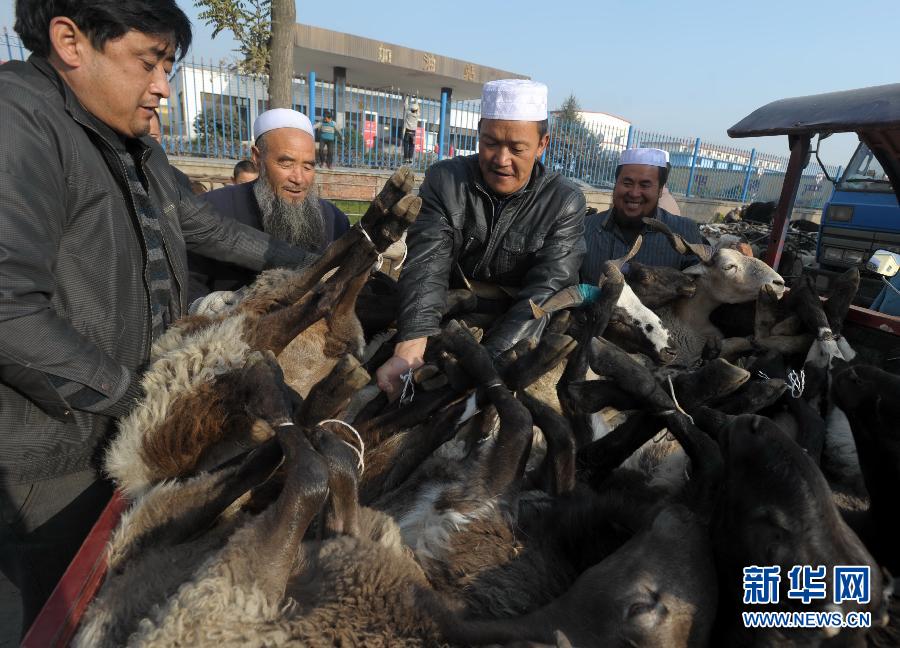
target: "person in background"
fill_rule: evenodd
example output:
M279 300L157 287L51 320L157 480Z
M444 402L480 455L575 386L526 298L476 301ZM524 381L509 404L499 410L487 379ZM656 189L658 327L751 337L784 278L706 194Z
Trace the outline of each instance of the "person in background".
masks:
M408 255L399 279L400 307L394 355L377 370L378 386L391 398L399 396L400 375L421 365L428 337L438 334L449 287L465 280L492 284L510 297L502 303L487 305L503 313L485 333L483 343L494 356L508 349L522 339L539 337L543 321L533 319L529 299L538 304L562 288L578 283L578 272L584 252L585 196L573 183L556 172L546 170L540 160L549 142L547 115L547 86L533 81L512 79L487 82L483 88L478 154L447 159L430 166L420 190L422 208L407 237Z
M150 130L148 134L151 139L162 146L162 129L160 116L157 110L154 110L154 115L150 125ZM193 183L189 177L174 165L170 164L171 170L180 186L189 191L193 190Z
M415 139L419 116L419 104L417 100L413 99L409 104L405 113L404 119L403 150L403 156L404 164L411 164L413 159L415 148Z
M259 175L259 170L255 163L251 160L243 159L236 163L233 170L233 184L237 185L255 181Z
M141 378L154 340L188 311L186 248L259 271L267 267L294 266L308 261L310 254L234 221L225 221L178 185L162 148L148 137L160 101L170 95L169 77L176 58L185 56L192 39L190 21L174 0L19 0L15 6L15 28L31 57L0 65L0 205L0 571L20 592L27 629L111 496L111 484L98 474L99 461L119 418L127 416L144 396ZM0 634L17 633L5 623Z
M683 268L691 264L692 257L685 257L674 250L664 235L650 228L643 222L643 218L655 218L666 224L672 231L683 236L687 242L700 243L702 239L697 222L688 218L674 215L659 206L659 199L668 176L667 155L665 151L653 148L636 148L623 151L615 173L616 182L613 191L613 205L608 211L590 214L585 218L585 237L587 249L581 269L581 282L597 286L604 262L624 256L631 248L638 235L642 236L642 245L634 260L649 265Z
M255 144L252 149L253 162L259 170L259 178L249 183L229 185L206 193L202 197L225 219L239 222L296 246L318 253L349 229L349 218L330 201L319 198L316 183L316 151L312 125L306 115L290 109L273 109L260 114L253 126ZM208 260L189 254L192 301L213 292L233 291L254 281L257 273L225 262Z
M325 164L328 169L332 169L334 152L334 147L336 143L336 138L341 137L341 133L336 124L332 119L331 111L325 110L323 113L324 122L317 122L314 129L319 131L319 164Z

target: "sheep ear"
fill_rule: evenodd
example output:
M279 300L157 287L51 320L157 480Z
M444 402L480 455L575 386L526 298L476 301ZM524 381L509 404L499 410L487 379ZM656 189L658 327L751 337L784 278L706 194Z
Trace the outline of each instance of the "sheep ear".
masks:
M685 274L693 276L701 276L706 273L706 269L704 264L700 263L684 269L682 272Z

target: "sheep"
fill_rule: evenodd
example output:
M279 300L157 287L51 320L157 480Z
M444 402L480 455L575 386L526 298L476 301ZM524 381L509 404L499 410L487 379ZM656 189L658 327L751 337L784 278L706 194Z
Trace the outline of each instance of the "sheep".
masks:
M145 495L128 517L128 533L118 533L126 546L116 548L112 575L79 636L79 645L111 645L126 640L133 645L294 642L313 646L342 641L390 645L424 645L447 639L446 620L459 613L479 619L528 613L543 605L566 607L551 601L575 583L570 598L610 570L630 570L629 562L650 546L675 546L670 538L684 529L698 558L706 554L689 512L673 510L659 517L652 498L643 509L613 505L635 531L649 524L645 537L609 558L580 586L575 579L586 566L600 562L635 532L607 531L607 539L598 545L594 528L608 525L601 501L585 500L571 516L522 520L533 532L518 538L513 527L531 436L531 418L503 384L485 352L462 329L450 327L431 353L451 353L500 414L500 430L466 459L450 462L439 454L422 464L408 479L374 503L377 510L356 506L356 458L346 445L323 427L302 428L290 420L295 398L286 386L278 387L279 369L270 357L260 365L270 371L261 378L246 365L242 370L247 383L279 397L264 399L265 408L252 407L249 415L265 419L276 433L235 466L189 479L178 490L162 483ZM656 607L645 605L624 622L609 625L608 619L570 621L562 613L553 621L580 638L579 629L603 638L658 626L653 635L669 645L693 645L687 639L704 633L690 627L710 627L711 606L694 603L660 621ZM273 470L280 447L284 452L283 487L276 500L256 517L237 511L229 503ZM661 560L649 576L667 606L689 594L709 596L709 589L664 568L676 562L697 577L706 568L690 571L686 561ZM173 559L184 568L145 590L147 594L123 610L115 597L141 576L133 570ZM574 463L557 460L571 453L572 444L555 447L548 461L558 493L572 491ZM570 435L562 418L526 399L543 430L558 426L557 435ZM305 532L323 506L324 540L303 539ZM630 598L642 596L639 584L622 583ZM620 596L601 596L595 605L619 605ZM373 462L383 477L386 463ZM199 534L214 519L213 531ZM418 444L409 434L406 447ZM373 460L378 448L364 455Z
M608 325L610 329L607 333L611 340L631 351L646 353L664 365L674 360L675 354L668 331L658 316L643 303L628 284L624 282L621 292L614 303ZM539 306L532 304L532 309L536 318L540 318L557 311L582 304L585 300L585 291L579 286L573 286L557 292ZM621 270L639 250L643 239L638 236L630 251L622 258L606 262L599 284L601 291L613 272L621 276ZM648 272L637 273L646 284ZM646 292L652 292L652 288Z
M867 565L871 574L871 596L869 602L860 604L850 601L835 605L831 599L813 600L803 607L803 611L867 611L872 613L873 627L887 623L885 603L891 589L871 554L839 515L824 477L807 454L768 418L751 415L732 417L710 413L710 417L700 417L701 424L717 438L726 465L711 526L721 594L719 614L714 639L715 645L821 645L839 635L843 645L862 642L866 631L862 629L826 627L801 631L776 628L748 629L741 623L743 568L753 565L778 565L782 573L779 601L767 608L771 610L793 610L797 604L785 595L788 585L785 575L795 565L824 565L830 574L834 565Z
M900 519L897 515L896 495L900 473L900 435L897 423L900 418L900 409L897 397L900 393L900 377L869 365L845 367L835 373L830 392L835 403L848 417L870 503L869 511L859 530L875 557L894 574L900 573L900 558L896 555L897 539L900 535Z
M683 254L694 253L701 262L685 269L684 273L695 278L696 292L691 298L680 298L658 310L658 314L676 342L678 350L677 366L691 366L699 360L705 346L709 340L722 340L722 334L709 320L710 313L719 305L725 303L739 303L755 299L763 286L770 286L776 295L781 296L785 290L784 279L761 260L746 256L735 250L725 248L714 250L704 245L687 243L657 219L645 218L645 224L665 234L674 248Z
M266 350L276 354L291 388L301 397L338 366L348 386L362 387L369 376L357 366L346 365L347 357L361 358L364 342L360 325L354 311L355 300L379 252L400 236L418 214L421 199L404 194L411 186L409 170L401 170L390 179L360 222L329 247L322 256L302 271L278 270L263 274L227 311L214 316L194 315L180 320L156 341L151 352L151 364L141 381L146 398L122 423L106 454L105 469L128 498L136 498L159 480L189 475L222 462L242 447L269 438L271 431L248 422L240 411L240 402L229 402L218 395L220 376L243 365L252 353ZM326 280L322 277L337 268Z

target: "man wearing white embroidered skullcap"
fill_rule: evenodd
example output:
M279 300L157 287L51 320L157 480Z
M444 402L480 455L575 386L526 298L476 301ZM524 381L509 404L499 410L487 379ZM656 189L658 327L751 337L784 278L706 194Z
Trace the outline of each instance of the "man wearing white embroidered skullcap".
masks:
M423 206L407 237L408 256L399 280L400 308L394 355L377 371L378 385L392 398L400 394L399 375L421 365L428 337L438 333L446 307L448 288L463 287L464 281L475 287L481 311L494 313L496 318L486 331L482 343L496 356L524 338L538 338L545 323L533 318L529 300L540 303L557 291L576 282L584 250L583 229L585 198L572 181L545 169L540 159L548 145L547 86L530 80L506 79L486 83L483 88L477 155L442 160L429 168L420 190Z
M319 198L316 188L316 150L312 125L306 114L290 109L272 109L259 115L253 124L254 144L251 150L253 160L259 170L259 177L253 182L231 185L207 193L201 197L211 204L224 218L231 218L267 233L273 237L313 252L319 252L349 229L349 220L343 212L330 202ZM188 260L191 273L191 296L195 299L213 291L233 291L254 281L256 273L224 263L215 262L191 255Z
M642 246L633 260L648 265L682 268L697 261L692 257L684 257L674 250L664 235L647 227L642 219L646 217L656 218L690 242L697 243L702 240L697 223L691 219L672 214L658 205L669 174L668 152L655 148L634 148L623 151L615 172L616 183L613 190L613 207L607 211L589 214L585 221L585 235L587 250L581 269L582 283L597 285L606 261L624 256L631 247L638 235L642 235Z

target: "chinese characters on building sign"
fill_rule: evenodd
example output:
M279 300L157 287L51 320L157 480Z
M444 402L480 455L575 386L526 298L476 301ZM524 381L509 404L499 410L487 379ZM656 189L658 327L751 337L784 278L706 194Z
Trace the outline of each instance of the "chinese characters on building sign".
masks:
M379 45L377 56L380 63L392 63L392 50L383 46L384 45Z
M475 65L471 64L466 64L464 68L463 75L464 80L469 81L474 81L476 77Z
M423 70L427 72L434 72L436 69L436 57L432 54L425 53L423 56Z

